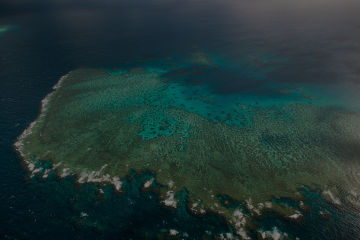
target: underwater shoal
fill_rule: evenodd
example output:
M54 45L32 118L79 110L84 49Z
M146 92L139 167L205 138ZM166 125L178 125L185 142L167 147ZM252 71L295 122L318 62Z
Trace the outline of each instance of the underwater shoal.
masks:
M297 219L302 217L296 209L276 203L273 198L290 198L300 203L303 199L300 189L307 187L321 189L322 197L338 207L345 201L356 206L360 189L358 172L360 168L358 161L360 154L360 116L355 112L317 102L313 91L311 97L297 87L266 84L266 72L270 70L263 66L261 71L252 71L253 66L240 72L234 72L202 53L195 53L189 61L166 67L139 66L117 70L101 69L77 69L65 75L43 101L40 115L22 134L15 145L32 174L41 173L45 178L50 171L57 171L60 176L75 175L79 182L110 183L120 192L123 179L131 169L137 172L150 171L156 176L143 183L145 188L150 188L154 181L161 186L160 196L165 206L177 208L179 194L185 189L188 193L188 206L194 213L203 214L210 211L220 214L233 226L239 236L247 238L246 228L251 227L249 219L271 209L290 219ZM247 91L224 92L216 87L222 76L231 77L241 75L251 76L236 86ZM204 81L210 76L219 76L209 82ZM52 167L44 167L43 162L51 162ZM251 79L259 79L255 86Z

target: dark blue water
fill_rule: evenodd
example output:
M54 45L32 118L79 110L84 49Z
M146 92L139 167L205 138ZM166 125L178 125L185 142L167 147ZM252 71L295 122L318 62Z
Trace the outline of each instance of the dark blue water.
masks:
M273 59L281 59L281 64L266 77L273 83L316 83L331 86L344 82L357 83L360 73L360 2L349 0L341 1L329 0L307 1L263 0L211 1L76 1L1 1L0 6L0 25L18 26L10 31L0 34L0 117L0 239L125 239L158 238L172 228L186 232L193 239L200 238L208 231L218 233L232 231L219 216L211 215L200 217L190 214L185 207L186 191L182 196L184 201L176 211L160 206L156 191L142 192L140 188L142 181L147 176L128 173L133 176L126 186L123 194L115 194L110 187L104 189L106 197L99 197L95 185L76 186L71 178L59 181L55 175L46 180L29 178L12 146L16 138L37 115L40 102L62 75L71 70L82 67L119 67L123 65L187 53L200 49L209 52L221 58L232 60L249 53ZM360 218L354 210L347 209L340 212L326 203L316 204L332 213L331 218L325 221L308 214L308 222L300 224L290 224L272 213L259 220L259 226L266 230L276 225L291 235L306 239L358 239ZM229 75L223 85L212 79L214 88L223 93L253 89L258 83L247 85L233 85ZM90 216L83 218L79 217L84 211ZM309 204L320 200L310 200Z

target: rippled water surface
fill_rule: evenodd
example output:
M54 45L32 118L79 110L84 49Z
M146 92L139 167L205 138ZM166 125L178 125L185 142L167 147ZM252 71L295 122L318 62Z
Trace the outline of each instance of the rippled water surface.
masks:
M53 173L45 180L40 177L30 178L12 146L17 136L37 117L40 102L60 77L72 70L80 68L92 68L105 69L114 74L122 69L147 65L152 67L151 71L173 67L174 61L178 69L164 74L173 80L172 84L186 84L195 88L206 85L208 91L216 96L215 102L226 104L240 94L242 103L266 105L290 103L312 104L358 114L360 110L359 92L360 62L360 2L353 0L336 1L332 0L296 1L286 0L164 1L86 1L14 1L0 2L0 162L0 239L139 239L143 238L154 239L168 235L169 229L175 229L191 239L199 239L233 231L223 218L215 214L200 216L190 213L186 206L187 193L184 189L179 195L179 205L176 210L165 208L160 204L157 190L141 192L141 185L154 173L146 172L136 173L131 170L125 180L122 194L115 193L111 186L103 187L104 194L100 194L97 185L76 185L72 177L59 180ZM360 217L357 211L345 204L340 210L322 199L318 190L300 187L305 203L312 210L303 212L305 221L298 223L291 222L270 211L254 221L256 225L248 235L255 239L260 238L255 228L276 236L278 232L286 232L290 238L311 239L358 239L360 235ZM178 64L199 53L204 53L212 59L217 67L209 68L183 66ZM206 104L192 100L175 104L206 118L209 110ZM220 118L208 117L212 122L227 121L226 117L221 118L223 109L213 107L210 112ZM292 200L273 198L274 202L279 201L292 207ZM226 124L240 126L239 122L229 120ZM318 211L327 212L326 217L318 217ZM264 142L274 140L264 135ZM151 138L146 132L138 134ZM176 96L181 93L168 91ZM355 149L358 143L351 146Z

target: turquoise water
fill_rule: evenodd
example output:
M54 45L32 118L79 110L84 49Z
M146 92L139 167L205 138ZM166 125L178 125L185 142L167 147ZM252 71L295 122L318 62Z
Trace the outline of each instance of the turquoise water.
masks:
M110 1L99 3L84 1L78 4L53 2L53 6L41 1L25 3L15 1L0 5L0 25L20 26L15 29L0 34L1 141L0 237L4 239L156 239L168 235L170 229L176 229L180 236L195 239L233 231L222 218L214 214L199 216L190 213L185 205L187 194L185 188L179 196L179 206L176 210L165 208L158 199L158 185L147 191L141 189L142 183L152 177L150 172L138 173L130 172L124 183L123 193L115 193L111 186L77 185L71 177L60 179L52 174L46 180L39 177L29 178L12 146L16 138L37 115L39 103L61 76L71 70L82 67L96 67L108 69L111 74L120 74L134 66L148 66L153 72L160 72L174 80L162 91L171 101L163 102L154 95L149 103L160 109L169 105L195 113L214 122L222 122L240 127L251 127L249 109L236 104L242 103L252 107L297 103L330 106L356 112L360 110L357 95L358 91L360 35L359 31L358 2L347 0L343 2L329 1L290 3L278 0L274 1L172 2L165 3L158 1L136 3L130 2L117 3ZM303 188L304 203L310 210L298 209L305 216L302 222L292 222L273 212L268 212L256 220L256 228L250 230L249 235L256 239L258 230L286 233L292 238L309 239L358 239L360 218L357 211L346 205L340 210L320 198L318 190ZM163 135L168 136L177 132L187 138L187 128L172 118L153 112L151 116L154 121L142 123L145 130L137 133L146 140ZM195 66L185 61L198 51L206 52L217 68L206 66ZM242 204L228 199L226 203L231 208ZM290 199L273 199L289 205L294 204ZM275 141L264 136L264 142ZM319 215L319 211L325 212L324 218ZM286 89L280 95L278 89ZM99 192L100 187L105 194Z

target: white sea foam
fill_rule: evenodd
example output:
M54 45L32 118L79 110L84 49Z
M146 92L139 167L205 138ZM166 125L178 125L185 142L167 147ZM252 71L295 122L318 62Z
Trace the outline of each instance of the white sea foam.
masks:
M55 164L54 163L52 167L54 168L52 169L55 169L59 167L62 163L63 162L59 162Z
M253 200L250 199L246 200L247 206L249 210L255 209L254 208L253 204L252 206L252 201Z
M327 195L333 203L337 205L341 205L341 203L340 199L334 196L330 190L325 190L327 191L323 191L322 194Z
M69 175L70 175L71 172L69 168L64 168L63 167L62 172L60 175L61 178L63 178Z
M171 207L176 208L177 206L177 201L174 196L174 192L173 191L169 191L166 193L166 197L168 197L163 201L165 205Z
M250 239L246 232L245 227L246 222L246 218L244 214L242 213L240 209L236 209L233 214L232 222L234 223L234 226L237 234L243 238L241 239Z
M78 183L85 183L86 179L88 175L86 172L82 172L79 177L78 179Z
M111 181L111 182L114 186L117 191L120 191L122 186L122 181L120 181L119 177L113 177Z
M32 171L31 176L32 177L36 174L42 171L44 169L41 167L37 167L39 168L36 168Z
M108 164L104 164L98 171L92 171L91 173L87 173L85 172L81 173L79 180L79 182L95 183L108 182L110 181L110 175L106 174L107 175L102 175L103 170L108 166Z
M223 240L231 240L236 239L232 233L223 233L219 235L219 238Z
M120 191L122 186L122 182L119 177L116 176L112 177L108 174L102 174L103 170L107 167L107 164L104 164L98 171L94 171L90 172L91 173L85 171L81 172L78 178L77 182L81 184L86 183L109 183L113 185L116 191Z
M268 201L266 202L265 203L265 207L268 208L272 208L272 203Z
M171 236L175 236L179 234L179 232L178 231L174 229L170 229L169 232L169 233Z
M82 218L88 217L88 214L85 212L81 212L80 215L81 219Z
M154 179L151 179L147 181L144 183L144 188L149 188L152 184Z
M28 162L28 166L27 164L29 171L31 171L32 172L35 168L35 164L30 162Z
M196 211L197 206L198 208L199 203L196 202L192 204L191 210Z
M290 214L289 218L297 220L296 219L302 218L300 217L304 216L299 212L296 213L291 215Z
M54 92L53 90L51 93L47 94L45 98L41 101L40 112L39 116L32 122L29 125L21 134L17 139L17 140L14 144L15 149L20 155L23 159L27 165L28 169L32 172L34 171L33 166L26 157L24 151L23 153L24 140L28 135L32 133L32 130L34 127L41 119L44 115L44 111L45 113L50 98ZM54 90L60 87L63 81L68 77L69 73L60 78L59 80L53 87Z
M262 238L263 239L269 239L278 240L285 239L289 236L288 235L287 233L282 233L276 228L278 227L273 227L272 231L264 231L266 232L259 231Z
M48 174L53 170L51 169L46 169L43 173L42 179L43 177L44 179L48 177Z

